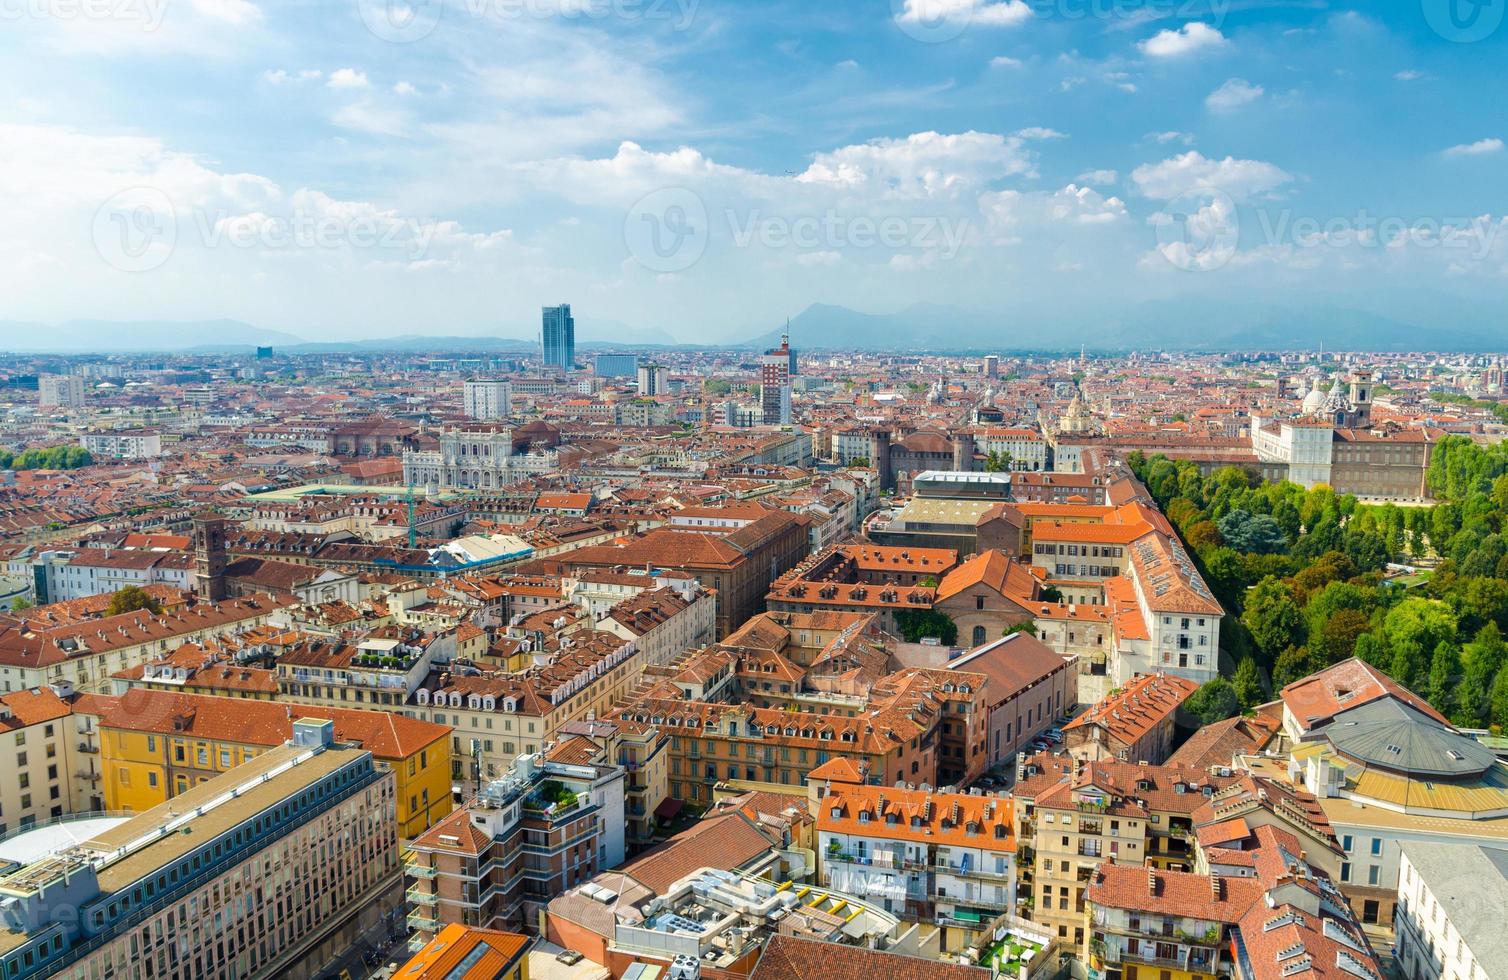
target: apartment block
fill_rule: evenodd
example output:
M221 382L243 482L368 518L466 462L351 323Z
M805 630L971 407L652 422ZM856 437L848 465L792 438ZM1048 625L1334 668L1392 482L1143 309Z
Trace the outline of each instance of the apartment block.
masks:
M148 975L164 980L211 978L310 978L358 936L393 914L402 902L392 774L379 769L368 751L334 743L329 723L302 725L292 744L271 750L246 765L188 790L183 797L120 822L63 852L47 855L0 878L0 894L10 911L0 934L0 960L6 977L89 978Z
M408 922L424 942L434 937L442 925L456 924L537 932L541 911L551 898L594 877L600 870L621 864L625 855L624 770L619 766L561 763L526 754L502 777L487 783L479 794L412 843L406 873L411 882L407 895L412 907Z
M1007 797L864 785L850 765L834 762L809 775L810 806L816 817L819 883L846 892L867 896L902 919L936 924L943 930L942 949L964 949L1000 915L1016 907L1016 845L1013 801Z

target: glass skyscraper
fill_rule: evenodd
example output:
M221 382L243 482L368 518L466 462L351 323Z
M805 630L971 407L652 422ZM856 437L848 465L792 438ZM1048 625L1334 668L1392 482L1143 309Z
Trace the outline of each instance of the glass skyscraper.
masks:
M570 370L574 365L575 346L574 339L574 321L569 303L553 307L543 307L542 316L542 336L544 365Z

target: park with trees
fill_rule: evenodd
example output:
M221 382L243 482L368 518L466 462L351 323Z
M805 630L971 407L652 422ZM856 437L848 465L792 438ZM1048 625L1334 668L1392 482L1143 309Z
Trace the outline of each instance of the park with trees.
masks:
M1194 463L1132 453L1127 460L1177 529L1213 592L1231 615L1222 628L1222 647L1235 673L1207 684L1185 707L1204 724L1256 706L1286 684L1355 655L1421 695L1455 724L1470 728L1508 728L1508 517L1508 446L1479 446L1465 437L1446 436L1436 444L1426 476L1432 505L1363 504L1322 484L1307 490L1295 484L1262 482L1233 467L1202 475ZM1395 566L1418 564L1425 570L1407 575Z

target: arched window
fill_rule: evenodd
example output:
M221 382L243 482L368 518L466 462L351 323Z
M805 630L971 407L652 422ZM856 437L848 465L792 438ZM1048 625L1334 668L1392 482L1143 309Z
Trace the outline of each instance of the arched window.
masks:
M972 644L976 646L983 645L986 641L987 633L986 629L982 624L974 627L972 635Z

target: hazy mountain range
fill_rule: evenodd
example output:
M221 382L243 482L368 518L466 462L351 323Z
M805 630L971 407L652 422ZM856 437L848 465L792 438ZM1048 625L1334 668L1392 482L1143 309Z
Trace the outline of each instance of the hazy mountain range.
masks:
M813 304L789 320L792 345L802 350L1075 351L1082 344L1092 350L1270 350L1281 349L1478 351L1508 348L1498 311L1454 298L1414 293L1368 297L1374 309L1364 310L1293 298L1289 303L1230 302L1213 311L1206 299L1194 297L1141 302L1104 316L1060 308L1006 313L981 312L947 305L919 304L892 313L867 313L836 305ZM454 352L526 353L538 350L538 335L521 326L485 333L418 334L345 341L310 341L290 333L233 320L176 322L76 320L53 324L0 320L0 350L60 353L150 351L201 353L243 353L258 345L270 345L285 353ZM683 344L663 329L634 327L614 321L577 317L577 347L606 349L709 348L758 350L779 345L783 327L719 344Z

